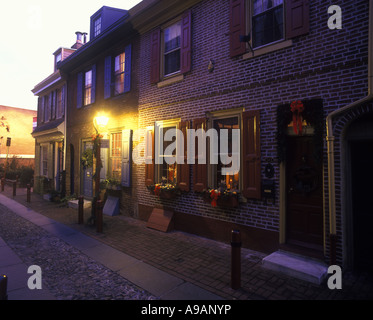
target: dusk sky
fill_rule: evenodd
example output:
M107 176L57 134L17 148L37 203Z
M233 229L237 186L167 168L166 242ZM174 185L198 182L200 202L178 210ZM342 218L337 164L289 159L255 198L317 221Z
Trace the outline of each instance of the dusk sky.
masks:
M140 0L86 0L82 1L70 0L59 1L41 0L17 0L13 1L1 1L0 9L3 14L0 24L0 105L37 110L37 99L31 91L34 86L53 73L53 53L60 47L71 47L75 42L76 38L75 31L89 32L90 17L104 5L128 10L137 4Z

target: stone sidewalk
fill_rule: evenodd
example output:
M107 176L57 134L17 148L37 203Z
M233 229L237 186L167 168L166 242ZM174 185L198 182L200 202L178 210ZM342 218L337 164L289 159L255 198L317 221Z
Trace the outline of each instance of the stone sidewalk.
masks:
M266 254L242 248L241 257L241 289L233 290L230 285L230 261L231 249L230 245L177 231L165 233L146 228L146 223L141 221L120 215L112 217L104 215L103 233L97 233L95 228L87 224L78 225L78 211L46 200L36 194L32 194L30 203L26 203L26 189L17 188L17 195L13 197L11 188L7 186L1 194L47 217L59 222L108 246L161 271L205 290L225 299L250 300L287 300L291 299L314 300L369 299L373 299L373 278L371 274L344 272L342 290L330 290L325 283L317 285L289 277L280 273L263 268L262 261ZM84 216L84 222L91 216L91 209L85 209ZM145 277L149 276L147 266L138 271Z

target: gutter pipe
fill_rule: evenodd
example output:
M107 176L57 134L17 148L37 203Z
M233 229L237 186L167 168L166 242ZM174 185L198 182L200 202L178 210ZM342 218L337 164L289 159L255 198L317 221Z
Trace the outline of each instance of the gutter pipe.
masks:
M373 100L373 0L369 0L369 24L368 47L368 95L364 98L347 105L328 114L326 121L327 138L326 139L327 143L328 165L328 181L329 203L329 224L330 228L329 232L330 236L330 265L336 265L336 211L335 188L335 171L334 148L334 142L335 138L333 132L333 126L332 122L334 117L353 108L369 102Z

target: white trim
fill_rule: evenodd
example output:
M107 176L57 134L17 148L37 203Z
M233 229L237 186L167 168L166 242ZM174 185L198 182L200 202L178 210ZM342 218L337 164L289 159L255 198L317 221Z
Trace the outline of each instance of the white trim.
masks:
M54 84L60 81L61 79L62 81L62 77L60 75L59 77L50 83L49 83L37 91L32 93L34 93L34 95L38 95L38 94L46 89L47 89Z

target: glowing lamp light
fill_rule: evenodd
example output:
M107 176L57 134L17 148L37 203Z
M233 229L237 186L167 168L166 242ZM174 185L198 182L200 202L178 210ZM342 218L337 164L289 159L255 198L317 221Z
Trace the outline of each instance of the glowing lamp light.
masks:
M108 124L109 118L106 116L102 115L94 118L94 122L96 130L103 129Z

